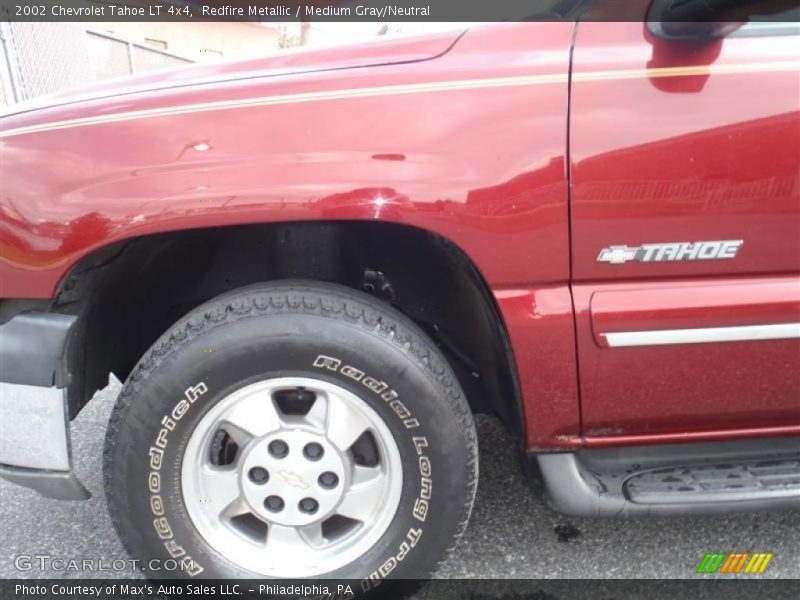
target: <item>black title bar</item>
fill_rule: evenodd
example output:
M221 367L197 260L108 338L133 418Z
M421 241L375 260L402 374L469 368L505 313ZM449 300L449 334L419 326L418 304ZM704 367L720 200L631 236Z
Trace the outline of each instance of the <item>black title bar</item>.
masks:
M659 19L680 21L757 20L787 21L800 18L789 1L783 9L781 3L749 1L733 2L725 0L259 0L71 0L0 0L0 21L220 21L309 22L458 22L591 20L596 21L641 21L652 17L654 9Z

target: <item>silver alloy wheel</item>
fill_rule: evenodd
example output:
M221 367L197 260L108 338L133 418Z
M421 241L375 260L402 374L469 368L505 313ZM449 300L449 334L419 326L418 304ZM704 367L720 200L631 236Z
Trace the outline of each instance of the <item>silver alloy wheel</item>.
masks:
M234 564L262 575L276 577L307 577L328 573L349 564L367 552L386 531L396 513L402 490L402 464L396 441L380 416L363 400L341 387L318 379L293 377L271 379L251 384L222 399L201 420L191 435L182 460L181 480L184 503L194 526L209 545Z

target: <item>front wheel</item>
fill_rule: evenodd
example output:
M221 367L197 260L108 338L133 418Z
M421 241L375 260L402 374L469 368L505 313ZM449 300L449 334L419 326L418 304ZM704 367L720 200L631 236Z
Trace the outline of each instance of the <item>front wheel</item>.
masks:
M477 482L477 447L473 420L454 374L430 340L402 314L364 294L335 285L285 281L244 288L210 301L183 318L147 352L126 382L111 419L105 451L105 488L115 526L127 549L158 577L169 576L162 565L178 565L185 576L315 578L366 580L425 577L439 564L467 524Z

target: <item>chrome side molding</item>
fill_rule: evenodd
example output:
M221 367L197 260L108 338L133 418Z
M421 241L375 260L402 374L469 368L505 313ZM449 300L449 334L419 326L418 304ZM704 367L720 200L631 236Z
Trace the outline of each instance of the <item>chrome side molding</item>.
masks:
M794 323L704 328L678 329L601 333L600 336L605 339L609 347L621 347L728 342L741 341L775 340L800 338L800 322Z

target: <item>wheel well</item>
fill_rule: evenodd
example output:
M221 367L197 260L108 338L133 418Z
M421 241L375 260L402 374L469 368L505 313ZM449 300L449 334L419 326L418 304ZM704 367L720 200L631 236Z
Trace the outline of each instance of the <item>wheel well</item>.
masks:
M70 416L74 416L96 391L106 385L109 371L123 381L141 356L174 322L196 306L224 292L256 282L294 278L333 282L370 292L392 304L423 327L442 350L457 375L474 412L496 412L522 441L523 431L522 409L514 364L503 322L490 292L472 263L456 246L436 234L404 225L373 222L302 222L201 229L153 235L122 242L94 252L73 267L60 286L54 310L80 315L81 326L70 347L70 364L75 365L70 392Z

